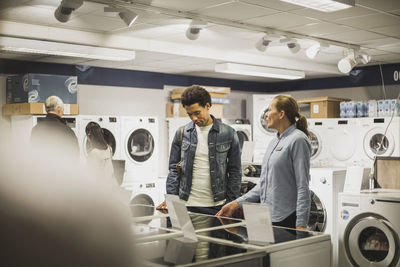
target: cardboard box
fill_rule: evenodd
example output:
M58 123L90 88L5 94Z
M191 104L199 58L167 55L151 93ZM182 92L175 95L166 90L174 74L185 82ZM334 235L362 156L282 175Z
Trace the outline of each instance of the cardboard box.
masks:
M229 94L231 91L230 87L220 87L206 86L198 85L200 86L207 90L208 92L212 93L225 94ZM179 94L183 93L183 91L188 87L178 87L180 88L176 88L172 89L172 94Z
M166 104L166 116L167 118L178 117L186 117L188 116L185 110L180 102L170 103L170 102ZM210 114L211 114L217 118L222 118L223 116L223 104L212 104L211 108L210 109Z
M310 118L339 118L340 116L340 102L344 101L348 101L351 99L347 99L331 97L326 96L324 97L319 97L300 99L297 101L299 104L304 103L310 103Z
M77 76L69 76L55 75L39 74L27 73L29 74L12 76L7 77L6 86L6 104L19 103L30 103L43 102L50 96L54 95L60 97L65 104L77 104Z
M3 107L3 115L35 115L46 114L44 103L16 103L14 104L5 104ZM78 104L64 104L64 114L67 115L78 115L79 113L79 108Z

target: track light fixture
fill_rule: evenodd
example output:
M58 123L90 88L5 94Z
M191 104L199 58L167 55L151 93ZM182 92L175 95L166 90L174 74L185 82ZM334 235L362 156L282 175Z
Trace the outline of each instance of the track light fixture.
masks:
M104 12L118 12L119 17L121 18L128 27L131 27L138 17L138 14L130 10L123 8L105 7L104 8Z
M290 51L294 54L300 51L300 46L297 42L297 40L290 38L287 37L280 40L280 43L286 43L287 46Z
M207 22L199 20L192 20L192 21L189 27L186 31L186 37L190 40L197 40L200 34L200 30L204 28L207 24Z
M306 51L306 56L311 59L314 59L319 53L323 47L329 47L329 45L322 43L319 42L309 47Z
M62 0L60 4L55 11L54 15L57 20L64 23L68 21L73 11L77 9L81 6L83 5L83 0Z
M359 53L357 57L358 61L360 61L363 65L364 63L364 65L369 63L371 60L371 56L365 53L366 52L362 52L360 53Z
M357 62L355 56L355 51L352 49L345 51L344 56L343 58L339 60L338 64L338 68L340 72L347 74L357 65Z
M255 46L257 50L259 50L261 52L265 52L267 48L271 41L272 40L269 40L267 35L266 35L260 39L256 44Z

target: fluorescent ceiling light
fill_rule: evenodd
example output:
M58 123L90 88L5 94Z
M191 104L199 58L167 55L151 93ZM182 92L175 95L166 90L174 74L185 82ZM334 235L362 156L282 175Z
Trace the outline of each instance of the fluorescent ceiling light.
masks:
M63 43L55 42L43 41L28 39L5 37L0 37L0 51L9 51L13 52L24 53L48 55L83 58L114 61L124 61L133 60L135 57L135 51L119 49L98 47Z
M317 10L325 12L331 12L345 9L356 6L355 5L355 0L280 0L282 1L301 6L308 8Z
M303 71L299 71L284 69L265 67L252 65L248 65L232 63L220 63L215 65L215 72L228 73L233 74L253 76L272 78L283 79L301 79L305 77L305 73Z

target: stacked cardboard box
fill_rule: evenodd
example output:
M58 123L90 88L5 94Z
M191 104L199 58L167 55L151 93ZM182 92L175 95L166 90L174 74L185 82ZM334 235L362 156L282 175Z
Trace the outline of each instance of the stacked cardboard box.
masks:
M43 102L50 96L54 95L60 97L64 103L64 114L73 115L77 115L79 110L77 102L77 76L69 76L28 73L29 74L15 75L7 77L6 86L6 105L3 106L3 114L8 115L46 114Z
M230 87L219 87L201 86L204 88L210 93L212 105L210 109L210 114L214 115L217 118L222 118L223 114L223 104L230 104L230 99L226 97L230 92ZM166 106L166 117L186 117L187 115L186 111L181 104L180 100L183 92L187 87L183 87L181 88L176 88L171 91L170 100Z
M349 101L349 99L339 98L326 96L324 97L319 97L300 99L296 102L300 103L310 103L310 118L339 118L340 116L340 102L343 101Z

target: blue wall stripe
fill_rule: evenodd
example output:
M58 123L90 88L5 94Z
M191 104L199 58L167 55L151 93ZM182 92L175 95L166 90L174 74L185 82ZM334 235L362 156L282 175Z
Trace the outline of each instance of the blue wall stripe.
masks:
M0 59L0 73L7 74L40 73L47 74L70 75L74 75L78 76L78 83L83 84L111 86L132 87L160 89L165 85L188 86L194 84L198 84L212 86L227 86L234 90L261 92L275 92L305 90L317 90L335 88L342 88L381 85L381 80L379 66L369 66L356 68L347 76L289 81L279 82L252 82L236 80L211 78L182 75L167 74L151 72L94 67L49 63L23 61L4 59ZM384 80L386 85L395 84L400 84L400 81L396 81L393 77L393 73L400 70L400 63L390 64L382 65Z

